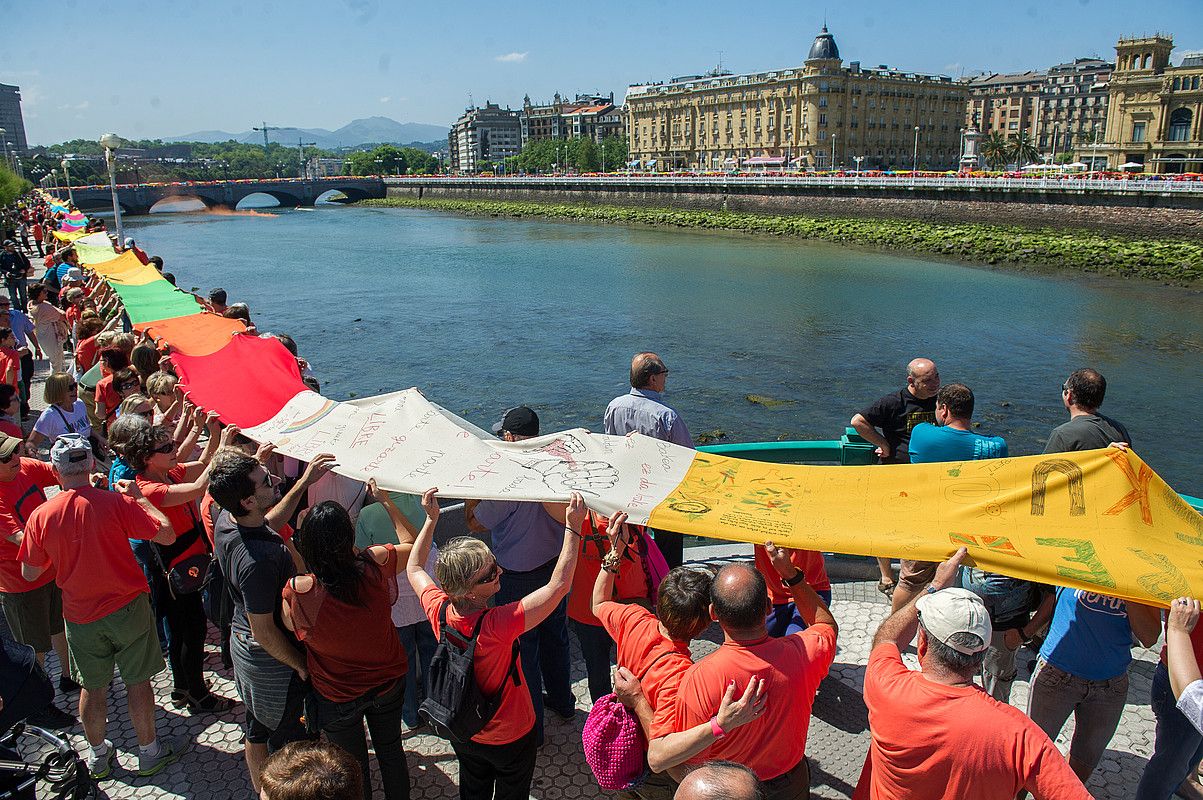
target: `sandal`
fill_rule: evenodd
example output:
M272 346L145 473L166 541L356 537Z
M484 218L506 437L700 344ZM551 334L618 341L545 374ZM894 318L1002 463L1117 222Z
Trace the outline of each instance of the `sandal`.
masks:
M877 583L877 590L888 598L892 600L897 583L895 582L886 583L883 579Z
M198 700L185 692L186 701L181 708L186 707L191 714L204 713L223 713L233 707L233 701L210 692Z

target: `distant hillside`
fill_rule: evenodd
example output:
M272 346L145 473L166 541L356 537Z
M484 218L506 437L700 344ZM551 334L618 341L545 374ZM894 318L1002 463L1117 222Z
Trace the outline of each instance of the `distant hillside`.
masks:
M401 123L389 118L377 116L353 121L334 131L323 129L290 129L269 131L269 140L286 145L295 145L298 139L303 138L306 143L312 142L324 149L355 147L363 144L374 143L404 144L439 141L445 144L448 127L418 123ZM251 130L235 133L217 130L210 130L163 138L163 142L219 142L231 140L242 142L263 142L263 133Z

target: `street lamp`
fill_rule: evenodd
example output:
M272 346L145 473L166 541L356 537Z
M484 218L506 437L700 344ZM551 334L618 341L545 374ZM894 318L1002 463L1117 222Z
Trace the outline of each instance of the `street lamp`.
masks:
M914 186L916 177L917 167L918 141L919 141L920 126L916 125L914 128L915 137L914 138L913 161L911 179L912 186Z
M1058 139L1059 137L1059 123L1055 124L1054 123L1052 145L1052 152L1050 161L1050 165L1055 164L1056 160Z
M99 142L105 149L106 162L109 174L112 203L114 214L118 246L123 246L124 240L120 207L116 186L115 163L116 150L120 147L123 142L122 138L113 133L106 133L100 137Z
M0 127L0 143L3 147L3 153L6 166L10 164L7 148L6 129Z
M854 156L853 160L856 166L856 173L858 178L861 171L861 163L864 159L864 156Z
M62 168L66 184L70 203L74 206L73 194L68 167L68 160L64 158L60 163Z
M831 170L834 172L836 168L836 144L837 134L832 133L832 137L831 151Z

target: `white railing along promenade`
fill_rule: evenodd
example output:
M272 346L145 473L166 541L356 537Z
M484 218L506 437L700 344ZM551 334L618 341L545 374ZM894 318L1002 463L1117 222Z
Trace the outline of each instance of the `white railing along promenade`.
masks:
M555 186L585 188L636 188L648 186L746 187L753 188L788 187L894 190L958 190L1024 192L1044 192L1123 195L1144 194L1175 195L1203 195L1203 181L1140 179L971 177L943 176L931 177L887 176L727 175L720 176L620 174L583 176L508 176L486 177L422 176L384 177L385 183L391 186L420 184L428 186L446 185L469 187L510 187Z

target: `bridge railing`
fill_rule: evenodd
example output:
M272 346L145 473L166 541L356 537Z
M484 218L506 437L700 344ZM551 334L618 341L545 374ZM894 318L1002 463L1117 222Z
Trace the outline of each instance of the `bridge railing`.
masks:
M1057 178L865 176L745 175L711 176L618 174L614 175L576 176L451 177L423 176L383 177L387 185L402 186L417 183L428 185L455 185L469 187L529 186L598 187L694 186L705 187L813 187L817 188L906 190L917 189L1028 192L1034 191L1067 193L1203 195L1203 181L1145 179Z

